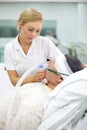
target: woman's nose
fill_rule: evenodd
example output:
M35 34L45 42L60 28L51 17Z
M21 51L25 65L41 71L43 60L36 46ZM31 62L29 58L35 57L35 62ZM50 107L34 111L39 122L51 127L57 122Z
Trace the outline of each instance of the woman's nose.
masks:
M33 37L37 35L37 34L34 30L31 34Z

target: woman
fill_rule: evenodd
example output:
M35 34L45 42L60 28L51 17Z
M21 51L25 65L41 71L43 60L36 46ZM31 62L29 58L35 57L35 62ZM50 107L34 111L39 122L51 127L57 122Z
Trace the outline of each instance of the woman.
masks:
M35 9L25 9L20 15L18 19L18 28L20 32L19 33L15 39L6 45L4 55L5 53L5 63L8 74L13 85L15 86L16 84L27 69L31 68L34 65L46 63L47 59L55 60L55 57L59 55L63 55L60 51L50 40L45 37L41 36L39 36L43 25L43 18L41 12ZM32 75L27 76L23 82L22 85L27 83L34 82L42 81L45 77L45 72L43 71L38 71L38 72Z

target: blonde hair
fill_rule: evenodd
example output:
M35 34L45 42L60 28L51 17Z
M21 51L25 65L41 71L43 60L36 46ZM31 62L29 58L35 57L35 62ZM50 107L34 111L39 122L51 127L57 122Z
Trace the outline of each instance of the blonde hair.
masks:
M20 30L20 25L22 25L28 22L34 22L39 21L43 21L43 18L41 12L35 9L27 9L29 8L25 9L24 12L23 10L18 19L18 25L17 29Z

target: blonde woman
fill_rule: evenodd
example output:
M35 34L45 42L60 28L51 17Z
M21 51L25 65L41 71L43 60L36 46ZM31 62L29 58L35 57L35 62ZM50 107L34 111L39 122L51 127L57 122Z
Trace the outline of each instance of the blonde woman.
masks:
M43 24L43 18L41 12L35 9L26 9L22 11L18 19L18 25L19 33L15 39L6 45L4 55L5 53L5 61L6 69L10 78L11 81L14 86L16 85L16 84L27 69L31 68L34 65L40 64L44 64L47 60L48 59L55 60L56 56L61 55L63 55L57 47L48 39L46 37L40 36L40 34ZM44 71L40 71L32 75L27 76L23 82L22 85L26 84L27 83L34 82L38 82L42 81L45 77L45 73Z

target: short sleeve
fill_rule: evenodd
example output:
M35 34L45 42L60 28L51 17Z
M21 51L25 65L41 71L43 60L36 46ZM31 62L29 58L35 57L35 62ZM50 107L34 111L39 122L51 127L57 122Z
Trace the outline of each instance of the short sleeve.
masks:
M12 46L10 46L9 44L5 46L4 53L4 57L5 65L7 70L15 70L15 68L13 64L12 63L12 53L11 55L12 50Z

